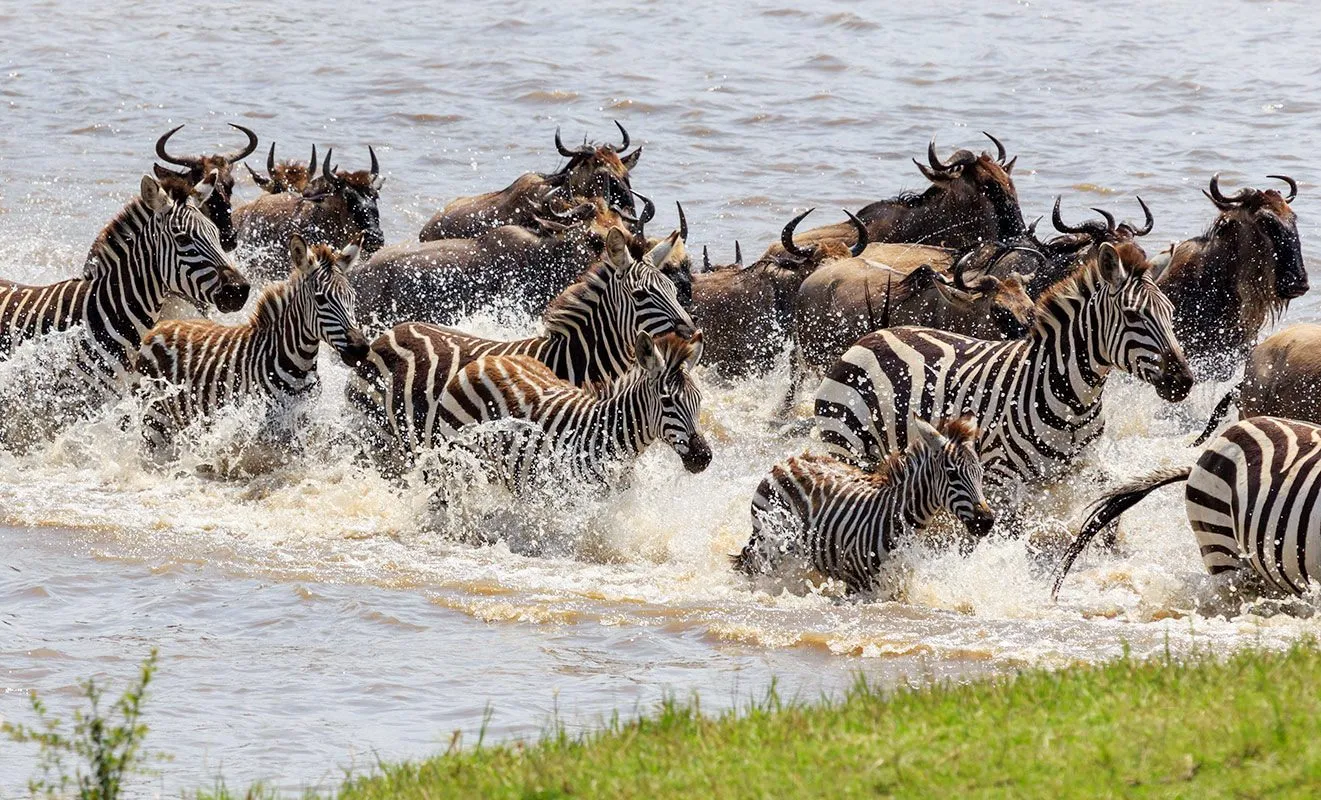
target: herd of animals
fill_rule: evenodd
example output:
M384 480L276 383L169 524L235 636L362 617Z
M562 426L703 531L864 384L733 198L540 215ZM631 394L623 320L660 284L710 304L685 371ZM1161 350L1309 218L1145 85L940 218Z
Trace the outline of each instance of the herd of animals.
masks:
M144 450L153 463L173 458L181 432L239 401L263 400L272 437L318 389L317 354L323 342L351 369L347 390L362 453L389 477L401 478L437 447L459 443L496 481L521 494L552 472L558 485L619 486L639 453L660 438L693 474L708 467L713 453L700 428L699 362L708 380L726 381L766 372L789 350L793 376L782 414L792 414L800 387L815 381L813 423L827 454L796 456L774 466L752 499L753 534L733 565L751 574L801 562L857 591L875 590L889 554L937 517L954 518L975 538L1014 524L1007 500L1014 491L1060 480L1103 431L1102 397L1110 372L1127 372L1171 404L1185 400L1196 381L1227 380L1245 363L1245 378L1217 408L1203 441L1235 402L1241 417L1209 442L1190 468L1160 471L1101 498L1059 568L1056 591L1079 552L1125 510L1160 486L1186 480L1187 513L1207 569L1264 593L1304 594L1321 570L1321 328L1298 324L1256 342L1308 284L1294 212L1295 180L1274 175L1288 190L1245 188L1226 195L1215 175L1204 192L1215 212L1205 233L1150 256L1138 241L1153 228L1153 213L1139 197L1142 224L1100 217L1068 225L1056 199L1050 237L1024 222L1004 145L987 133L996 153L961 150L942 160L933 141L917 164L927 188L871 203L837 223L799 231L810 210L794 217L760 256L746 265L738 242L733 263L713 265L707 247L694 264L682 205L677 231L649 236L656 205L632 186L641 151L617 122L622 143L567 147L556 130L554 144L565 161L556 171L523 174L502 190L453 200L426 222L416 241L385 246L378 206L383 177L373 148L365 171L340 170L330 149L319 159L278 161L271 143L264 173L247 166L261 196L241 205L234 194L236 166L258 149L255 133L233 153L181 156L169 151L176 127L157 140L154 170L96 238L79 277L43 287L0 281L0 359L53 332L79 329L68 376L89 393L89 407L134 392L142 398ZM542 335L514 341L490 340L449 326L494 303L542 316ZM164 318L170 296L222 312L239 312L249 300L251 280L264 284L247 323Z

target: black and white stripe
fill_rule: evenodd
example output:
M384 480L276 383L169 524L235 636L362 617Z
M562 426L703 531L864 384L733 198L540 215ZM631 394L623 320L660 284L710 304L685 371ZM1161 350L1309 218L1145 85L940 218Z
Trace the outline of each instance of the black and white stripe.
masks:
M901 453L891 457L880 473L868 473L831 456L796 456L776 465L759 486L752 502L752 535L748 544L732 559L737 569L750 573L772 570L788 557L804 561L826 576L842 581L853 591L871 590L888 555L912 532L925 526L943 509L953 514L976 536L987 534L995 519L982 494L983 467L974 448L977 430L964 420L943 424L937 429L920 419L912 420L913 442Z
M355 364L365 356L368 345L355 320L354 294L343 272L356 261L360 247L352 243L341 253L323 244L310 248L299 234L290 239L291 278L265 288L248 323L231 327L207 320L165 321L149 332L141 349L139 361L143 389L148 393L147 440L157 448L175 431L238 400L258 396L271 400L277 410L310 396L318 385L316 361L321 341L328 343L348 364Z
M621 232L613 229L607 239L605 255L552 303L544 318L544 335L510 342L486 339L428 323L402 323L376 339L348 385L350 402L364 413L370 436L380 438L373 447L382 454L396 452L406 463L410 452L433 445L437 435L438 403L441 393L464 365L482 356L525 355L543 363L555 377L576 387L621 378L635 362L634 343L639 332L658 337L673 333L685 337L694 333L693 321L679 302L673 281L654 266L656 260L664 261L673 242L667 239L640 260L632 257ZM403 465L383 463L388 469ZM383 456L382 463L396 460Z
M199 304L212 304L228 312L243 307L249 288L222 248L216 227L197 206L214 188L215 173L194 187L176 179L142 178L140 197L134 198L103 230L91 248L81 277L46 286L25 286L0 280L0 360L7 357L24 342L81 325L86 334L78 347L78 366L89 382L106 394L118 394L123 379L130 374L143 336L155 325L167 293L177 293Z
M441 434L478 456L494 478L516 492L539 487L561 492L585 488L617 485L634 460L654 441L661 438L680 456L687 471L700 473L710 463L711 451L699 429L701 394L690 374L703 352L700 331L688 340L672 335L656 340L639 333L634 347L638 362L619 379L598 392L572 385L558 377L544 363L525 355L488 355L467 364L449 383L438 402Z
M1207 570L1212 574L1233 573L1271 594L1304 595L1312 583L1321 581L1321 426L1275 417L1254 417L1229 426L1203 450L1194 466L1157 472L1108 494L1098 502L1066 556L1053 591L1057 593L1072 563L1098 532L1158 487L1185 481L1185 509Z
M867 469L908 444L910 415L930 421L968 415L982 432L977 447L992 486L1041 481L1052 477L1103 431L1102 394L1109 373L1117 368L1153 385L1164 400L1179 401L1186 396L1193 379L1172 330L1171 304L1147 273L1145 261L1136 255L1126 267L1114 246L1103 244L1096 257L1040 298L1033 330L1022 341L992 342L932 329L907 327L881 330L861 338L828 372L815 397L816 422L822 439L834 453Z

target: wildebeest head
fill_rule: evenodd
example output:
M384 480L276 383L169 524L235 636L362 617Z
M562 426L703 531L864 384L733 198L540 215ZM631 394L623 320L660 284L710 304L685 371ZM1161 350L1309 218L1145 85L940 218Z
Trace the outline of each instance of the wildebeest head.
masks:
M385 180L380 176L379 163L373 148L369 146L370 169L351 172L343 171L332 165L333 150L328 150L322 162L322 173L309 183L303 193L303 202L312 208L300 208L300 218L317 236L315 240L343 247L355 234L362 233L362 252L368 257L384 245L378 205L380 188Z
M624 141L618 146L610 144L598 145L587 144L571 149L564 145L558 127L555 134L556 150L570 161L558 171L545 176L563 194L570 197L601 198L608 204L636 214L629 174L636 164L642 151L640 146L630 153L626 153L630 144L630 138L626 129L615 121Z
M258 143L255 133L241 125L229 123L230 127L237 129L249 137L245 147L231 153L193 156L172 156L165 148L166 143L183 125L176 126L160 137L156 144L156 154L162 161L186 168L182 170L174 170L154 164L155 175L159 178L180 178L192 184L197 184L214 172L216 176L215 187L201 206L203 211L218 228L222 245L226 251L233 250L237 243L236 233L231 219L234 181L232 166L254 152Z
M1290 187L1287 198L1274 189L1264 190L1244 188L1232 196L1225 196L1220 190L1218 173L1211 178L1209 189L1203 191L1221 212L1207 238L1226 237L1254 255L1268 256L1259 260L1268 267L1258 276L1239 276L1240 284L1254 280L1264 283L1252 294L1269 294L1283 302L1299 297L1309 289L1309 280L1303 260L1295 216L1290 205L1297 193L1297 184L1291 177L1279 175L1268 176L1285 182Z
M272 142L267 159L267 175L263 176L244 163L254 181L265 193L276 194L287 192L303 193L316 171L318 159L315 144L313 144L310 162L305 163L295 160L283 160L277 163L275 159L275 142Z
M1006 150L1000 141L988 133L984 133L997 147L995 158L984 152L978 155L966 150L958 150L945 162L936 153L934 137L929 143L926 166L914 158L914 162L933 185L923 196L932 208L942 208L950 218L947 224L951 226L984 226L984 230L975 231L975 238L984 241L992 240L1011 241L1021 237L1026 230L1011 174L1017 158L1006 161Z
M956 306L963 306L976 318L990 320L997 332L1007 339L1016 339L1025 336L1030 329L1035 318L1036 303L1027 292L1027 279L1015 271L1004 277L988 274L982 274L970 282L966 281L964 258L952 265L952 291L947 293ZM981 338L994 338L989 335Z

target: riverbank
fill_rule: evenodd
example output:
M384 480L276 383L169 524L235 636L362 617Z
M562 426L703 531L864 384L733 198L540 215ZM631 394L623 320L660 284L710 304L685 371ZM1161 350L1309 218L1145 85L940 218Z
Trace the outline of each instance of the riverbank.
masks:
M348 780L336 794L342 800L387 798L502 797L516 798L607 797L614 798L934 796L1106 796L1273 797L1316 796L1321 781L1321 650L1313 641L1282 652L1244 651L1220 660L1208 656L1186 661L1129 659L1056 671L1037 670L969 683L885 692L859 683L843 698L814 705L780 702L773 694L736 713L702 717L698 702L666 702L654 715L630 722L616 721L597 733L577 737L555 730L536 743L483 747L455 740L450 752L423 761L380 766L373 775ZM224 800L241 796L223 791L198 800Z

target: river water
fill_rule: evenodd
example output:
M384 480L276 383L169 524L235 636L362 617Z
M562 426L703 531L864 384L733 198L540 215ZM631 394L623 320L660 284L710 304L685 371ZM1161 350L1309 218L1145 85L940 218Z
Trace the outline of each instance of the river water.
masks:
M0 716L25 721L28 689L68 710L83 676L122 682L153 646L163 659L148 709L152 747L171 753L149 791L267 779L288 790L336 782L343 770L444 749L457 729L471 745L488 715L487 737L534 736L556 717L574 728L651 707L662 695L699 692L707 709L760 697L775 676L781 693L810 699L843 689L857 672L890 683L1110 658L1119 653L1282 645L1321 629L1305 616L1223 607L1203 573L1176 491L1159 493L1126 518L1117 554L1086 556L1055 606L1049 602L1049 580L1021 541L988 540L969 555L921 547L906 555L901 602L850 603L735 578L725 560L745 539L750 494L773 461L811 444L768 427L788 370L729 387L707 382L705 419L717 456L707 473L689 477L663 447L645 456L633 487L611 501L513 509L482 493L442 520L421 490L392 486L360 467L335 441L343 426L343 370L324 358L325 389L310 434L310 457L247 483L144 470L114 414L69 428L47 447L0 454ZM1157 215L1148 251L1204 230L1214 210L1198 190L1220 169L1227 190L1281 171L1300 180L1299 228L1310 255L1321 214L1313 157L1321 76L1313 58L1321 33L1306 2L811 3L524 2L472 4L300 2L209 5L113 0L92 4L3 0L0 84L0 277L40 283L74 274L95 234L136 188L160 131L187 122L173 149L235 147L230 120L252 128L286 156L334 145L338 164L361 168L373 143L388 178L381 205L387 241L407 241L448 198L505 185L520 172L557 166L551 136L613 138L617 118L647 147L633 181L661 205L656 231L674 223L673 200L685 203L695 245L728 262L735 238L757 253L796 210L818 205L819 221L924 182L910 161L934 134L943 149L987 146L979 131L995 132L1019 158L1015 179L1029 220L1063 192L1070 221L1094 204L1134 218L1138 192ZM1075 477L1047 499L1040 530L1062 536L1104 484L1156 467L1187 462L1189 433L1224 388L1202 387L1174 414L1147 387L1112 381L1108 432ZM42 403L40 373L68 344L54 340L0 367L0 391ZM34 763L31 751L0 742L0 794L18 794ZM477 330L514 336L532 323L483 317L467 323ZM1315 294L1293 304L1286 321L1316 319ZM495 529L506 539L491 546L469 541ZM193 459L205 462L219 441L198 443ZM223 425L219 438L244 428L241 413Z

